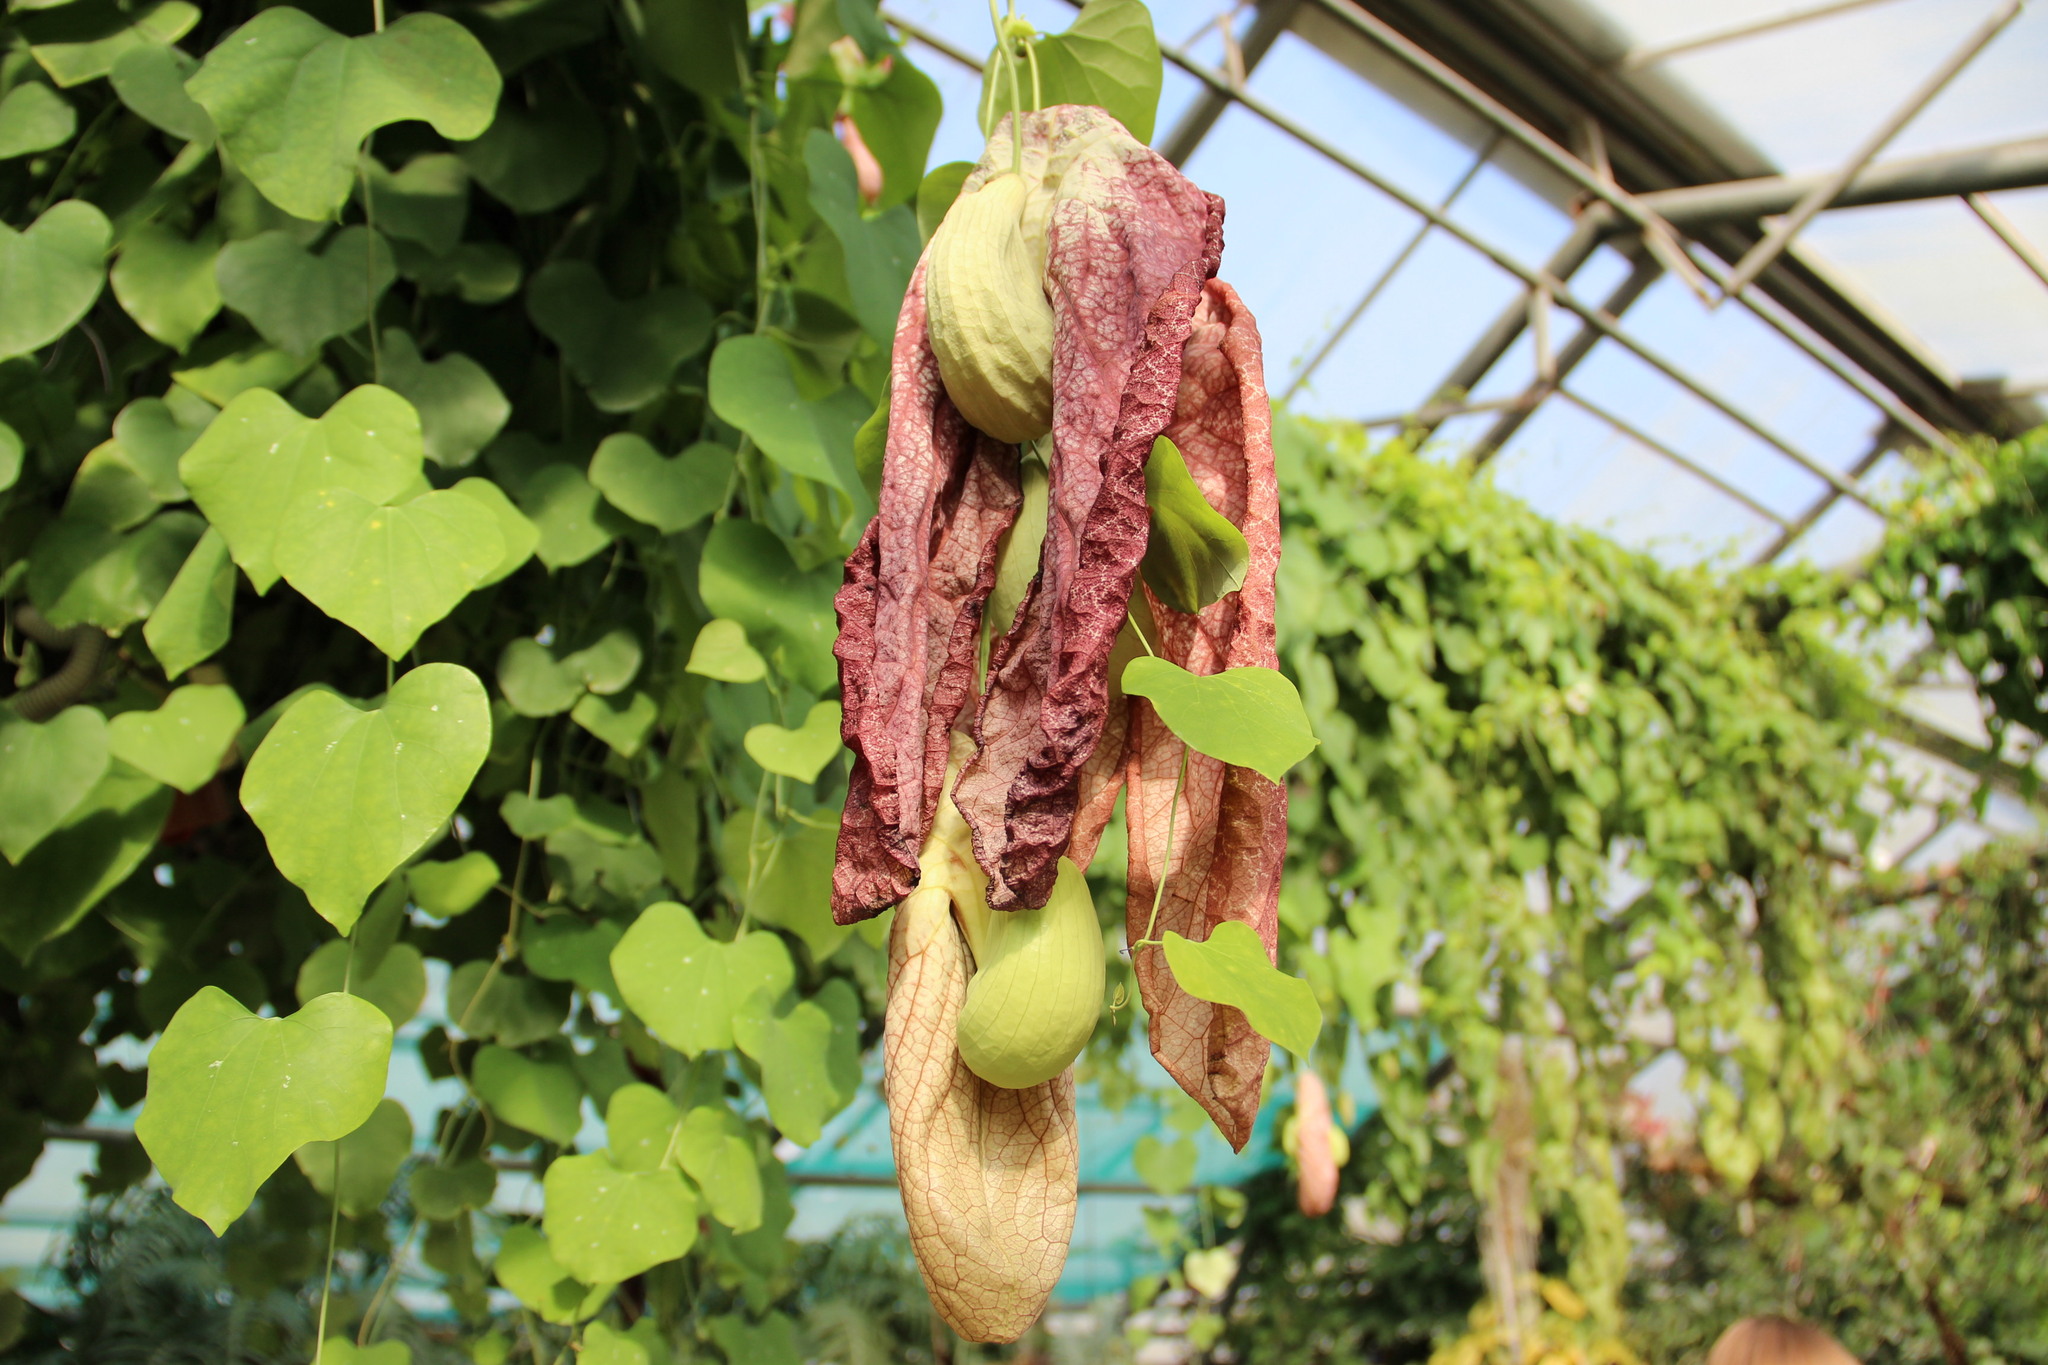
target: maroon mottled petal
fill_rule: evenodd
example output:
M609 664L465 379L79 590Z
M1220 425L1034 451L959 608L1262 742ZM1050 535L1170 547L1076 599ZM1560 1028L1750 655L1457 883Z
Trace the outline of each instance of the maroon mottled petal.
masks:
M1065 169L1047 228L1046 282L1055 317L1053 454L1050 462L1051 506L1039 584L992 655L989 687L974 725L979 751L960 776L954 798L974 832L977 859L989 876L989 905L1000 910L1044 905L1072 836L1082 773L1103 735L1109 656L1122 623L1149 529L1143 470L1151 445L1173 413L1193 310L1220 259L1222 202L1193 185L1173 165L1126 135L1104 141L1101 111L1062 105L1025 118L1027 160L1038 142L1059 165L1063 140L1094 147Z
M893 351L890 422L878 512L847 564L844 584L837 595L844 740L855 755L833 877L833 917L842 925L863 920L900 901L916 882L917 857L935 813L948 752L947 733L973 691L977 631L995 573L997 549L1020 504L1016 450L971 428L946 396L927 335L922 265L907 292Z

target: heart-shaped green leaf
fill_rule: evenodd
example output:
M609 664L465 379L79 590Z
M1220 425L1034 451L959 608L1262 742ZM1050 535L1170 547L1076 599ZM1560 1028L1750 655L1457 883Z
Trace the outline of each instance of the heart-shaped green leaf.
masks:
M1241 588L1249 565L1249 545L1241 532L1211 505L1193 479L1178 448L1167 437L1156 438L1145 470L1150 521L1149 539L1140 568L1145 582L1168 606L1193 615Z
M539 530L511 501L497 483L480 476L459 480L450 491L472 498L492 514L505 550L497 565L486 572L476 587L483 588L503 580L533 557L540 538Z
M17 864L83 803L107 771L111 751L107 725L102 713L92 707L73 705L43 723L29 721L10 712L0 711L0 854Z
M1255 929L1238 921L1217 924L1206 941L1195 942L1169 930L1163 936L1165 958L1179 986L1198 999L1241 1009L1253 1030L1306 1060L1322 1024L1321 1010L1310 983L1274 967Z
M595 1315L612 1296L613 1285L585 1286L570 1275L555 1258L541 1229L517 1222L504 1230L493 1269L498 1281L525 1306L550 1323L571 1324Z
M538 1060L498 1045L487 1045L478 1051L472 1067L472 1084L479 1098L503 1121L562 1146L573 1141L582 1124L581 1105L582 1088L572 1067L564 1063Z
M814 962L824 963L844 942L853 930L834 921L830 908L831 880L836 853L837 828L793 821L779 827L765 820L757 826L751 810L742 809L726 819L720 838L720 857L735 896L743 901L748 913L761 922L788 930L804 942Z
M1288 770L1317 746L1296 686L1277 670L1255 667L1235 668L1201 677L1159 658L1147 656L1135 659L1124 670L1121 683L1125 694L1147 698L1172 732L1196 751L1226 763L1255 770L1275 782L1283 781Z
M1221 1300L1238 1272L1238 1256L1229 1245L1210 1248L1190 1251L1183 1260L1182 1274L1189 1287L1210 1301Z
M346 489L375 504L390 500L418 480L422 463L422 441L417 414L410 404L389 389L367 384L342 397L317 421L302 416L274 392L254 387L234 398L179 461L180 475L207 518L226 538L231 552L260 592L267 591L280 575L274 559L280 527L289 513L317 489Z
M402 1338L391 1338L369 1345L357 1346L352 1339L344 1336L328 1336L317 1354L322 1365L414 1365L414 1354L411 1346Z
M792 1142L808 1146L821 1136L824 1123L851 1100L859 1084L858 1044L859 1004L843 980L836 978L816 997L778 1009L767 992L756 992L731 1020L736 1045L762 1066L762 1092L774 1122Z
M114 717L106 729L112 754L158 780L189 794L212 778L247 717L243 705L232 688L224 685L190 685L174 690L156 711L130 711Z
M460 244L469 202L469 174L460 158L448 152L415 155L395 174L373 156L365 156L362 162L370 211L379 230L392 238L418 243L436 256L445 256Z
M840 731L842 708L837 701L821 701L811 708L802 727L793 730L772 723L753 726L744 736L746 752L767 772L811 783L841 750Z
M256 388L283 389L315 365L317 357L296 357L268 345L246 345L224 353L204 344L197 349L200 357L208 357L201 363L191 363L171 371L176 384L216 407L224 407L244 393Z
M607 158L606 127L587 102L545 84L537 92L531 87L505 97L490 128L456 150L470 172L489 193L520 214L542 214L569 202L604 168Z
M198 68L198 60L167 44L147 44L133 47L119 56L108 73L117 97L134 113L176 138L204 146L212 144L215 134L210 115L185 91L184 82Z
M561 350L563 358L600 411L630 412L664 393L679 363L701 350L710 337L712 318L709 307L697 295L678 287L661 287L641 298L622 302L613 298L596 268L586 261L554 261L538 270L528 284L527 303L530 318Z
M741 684L759 681L766 676L767 664L747 641L745 629L736 621L718 618L700 628L684 671L722 681Z
M730 943L706 937L691 910L674 902L659 902L647 907L628 929L611 958L612 971L629 1008L662 1040L693 1058L706 1050L733 1047L732 1019L736 1011L758 989L777 999L794 982L794 967L786 947L774 933L751 932Z
M633 1083L621 1087L606 1101L605 1116L608 1152L615 1166L624 1172L653 1171L665 1164L674 1164L670 1148L683 1114L661 1091L647 1084Z
M295 995L302 1003L343 989L376 1005L398 1029L414 1018L423 1002L427 986L425 961L418 949L407 943L390 944L373 966L365 966L360 945L352 946L351 940L333 939L321 945L302 962L295 981ZM355 938L364 938L364 930L359 928ZM359 960L351 967L352 954Z
M234 565L225 539L217 528L209 526L169 585L143 627L144 638L166 676L174 678L218 651L230 639L235 586Z
M570 709L571 720L603 741L623 757L630 758L640 750L658 718L658 708L652 697L637 690L621 698L585 695Z
M499 564L505 549L494 515L476 499L451 490L429 493L397 506L380 505L346 488L311 489L289 508L278 541L277 566L292 585L329 615L349 625L395 660L408 652L427 628L442 619Z
M637 637L629 630L613 629L592 644L573 652L563 660L563 666L577 676L588 690L599 695L612 695L623 691L638 674L644 654Z
M601 994L616 1002L620 992L610 973L609 956L624 933L615 922L606 919L587 925L567 915L537 923L527 930L522 946L522 958L533 975L544 980L572 982L587 994Z
M148 223L130 231L109 274L113 291L122 308L152 337L179 352L185 351L218 313L223 301L215 270L222 243L217 225L207 224L190 240L162 223Z
M801 397L786 355L771 337L747 333L725 339L713 353L708 377L709 400L716 415L748 434L764 452L789 472L845 490L831 444L840 443L835 414ZM853 426L842 433L849 463Z
M518 491L519 505L539 533L534 552L550 570L580 564L611 544L618 533L631 524L605 504L602 496L581 470L568 463L557 462L541 466Z
M422 1165L414 1170L409 1180L409 1191L413 1204L422 1217L439 1221L451 1221L467 1210L484 1208L495 1194L498 1173L487 1161L473 1159L449 1165Z
M738 1234L760 1227L763 1217L763 1188L754 1143L745 1122L723 1107L699 1106L686 1115L676 1136L676 1152L684 1170L703 1192L713 1217Z
M58 338L84 317L98 297L105 277L104 260L112 229L101 210L80 200L67 200L50 207L24 232L0 223L0 359L27 354Z
M413 902L425 913L443 919L452 918L471 909L498 884L501 874L495 860L480 850L473 850L453 860L418 863L406 871Z
M19 958L27 959L39 944L69 931L108 893L125 880L156 845L174 796L171 790L118 764L110 768L88 795L16 867L0 861L0 941Z
M1161 1196L1172 1197L1183 1193L1193 1180L1199 1152L1194 1142L1184 1137L1163 1141L1154 1134L1147 1133L1139 1137L1133 1150L1133 1165L1141 1179Z
M835 581L831 576L800 572L776 533L757 523L734 516L712 526L699 566L699 590L707 607L718 617L737 621L750 639L761 642L781 672L815 692L823 692L837 681L837 666L831 650L838 628L832 605Z
M408 333L389 327L382 334L383 377L388 386L411 402L419 413L425 455L446 468L466 467L500 433L511 413L511 404L487 371L470 357L456 352L436 361L425 361Z
M150 616L205 530L203 521L186 511L168 511L127 533L75 517L61 517L45 529L31 548L27 585L30 597L53 626L61 628L86 622L114 632Z
M1035 88L1043 108L1065 103L1098 106L1112 115L1140 142L1151 141L1163 80L1162 59L1152 18L1142 0L1091 0L1064 33L1036 39L1036 69L1018 73L1027 102ZM984 134L1010 110L1005 65L992 60L985 67L981 105Z
M829 132L813 128L805 141L804 158L810 177L809 203L838 239L844 256L847 285L854 311L865 332L885 346L892 343L903 298L922 248L915 215L901 203L874 217L863 214L855 170L850 154Z
M670 534L696 524L723 504L732 479L735 461L733 451L711 442L696 443L674 458L663 458L644 438L632 433L618 433L604 439L593 456L588 477L611 504L630 517Z
M193 28L201 15L198 7L183 0L162 0L158 3L123 4L112 1L80 3L60 5L34 4L13 5L13 24L28 43L36 60L59 86L68 88L106 75L122 55L137 48L172 44ZM45 11L23 15L24 9Z
M306 692L279 717L250 760L241 787L241 801L260 828L280 871L305 891L314 908L345 934L354 924L369 894L447 822L488 753L491 727L488 699L475 675L456 665L436 663L418 667L399 679L380 707L364 710L331 692Z
M496 67L477 39L453 20L438 14L408 14L379 33L348 39L297 9L282 6L261 12L211 51L185 88L207 110L236 164L269 200L300 219L330 219L348 198L356 175L357 153L367 134L387 124L416 118L428 122L443 136L455 142L477 137L489 126L502 85Z
M370 1003L344 993L319 996L293 1015L276 1019L259 1018L218 988L205 987L181 1008L150 1053L147 1098L134 1130L181 1207L198 1216L218 1235L247 1208L260 1184L288 1157L306 1142L339 1140L365 1123L383 1095L392 1042L389 1020Z
M337 1141L315 1141L298 1148L293 1159L318 1194L333 1199L343 1213L353 1218L375 1212L387 1196L403 1162L410 1155L413 1137L412 1121L404 1105L388 1097L380 1102L361 1126Z
M497 678L501 691L512 708L522 715L541 717L559 714L568 710L586 693L583 681L574 671L555 658L547 648L530 638L521 637L509 643L499 656Z
M622 1172L605 1153L560 1157L549 1166L544 1182L545 1210L543 1225L555 1258L579 1281L617 1282L687 1254L697 1237L698 1200L678 1169L668 1168Z
M289 230L273 230L220 248L214 269L221 301L248 319L267 340L292 355L314 355L326 341L366 326L375 303L396 277L396 265L383 236L356 225L338 231L317 255L302 247Z
M47 85L31 80L17 85L0 100L0 160L26 155L61 145L72 137L76 127L76 114L69 102Z

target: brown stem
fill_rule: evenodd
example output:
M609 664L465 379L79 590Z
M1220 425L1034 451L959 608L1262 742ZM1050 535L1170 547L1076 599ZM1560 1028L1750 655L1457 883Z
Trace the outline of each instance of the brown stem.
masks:
M1935 1323L1940 1337L1946 1365L1968 1365L1968 1350L1966 1341L1939 1302L1936 1282L1930 1281L1924 1295L1924 1305Z

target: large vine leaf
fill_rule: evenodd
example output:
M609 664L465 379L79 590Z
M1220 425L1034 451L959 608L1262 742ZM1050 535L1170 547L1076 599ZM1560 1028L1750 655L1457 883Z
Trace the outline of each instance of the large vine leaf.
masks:
M143 626L144 639L168 678L174 678L218 651L231 636L235 584L234 565L226 541L218 529L210 525L187 557Z
M863 214L854 165L849 152L828 133L817 128L809 132L803 152L810 179L809 203L838 239L844 253L847 284L857 319L872 338L886 346L893 342L902 301L923 246L913 210L900 203L873 217Z
M267 340L291 355L313 356L327 340L365 327L379 299L398 274L389 246L382 235L355 225L338 231L317 254L304 248L289 230L275 230L221 247L214 268L219 300L248 319Z
M455 664L426 664L402 676L378 708L362 708L329 691L304 694L278 719L251 758L241 786L241 801L264 834L279 871L305 891L314 908L344 933L353 926L369 893L441 830L489 752L491 726L488 699L476 675Z
M204 987L180 1008L150 1054L147 1098L134 1131L172 1190L174 1200L220 1235L247 1208L262 1182L293 1152L308 1142L340 1140L368 1121L383 1092L393 1039L390 1021L369 1002L344 994L323 995L283 1019L261 1019L216 987Z
M283 6L262 11L209 54L185 87L210 116L235 163L273 204L302 219L330 219L349 197L355 180L358 150L367 134L388 123L422 119L451 141L474 139L489 127L502 83L495 65L475 37L453 20L438 14L406 14L380 33L348 39L298 10Z
M106 0L96 3L76 3L54 6L44 4L11 6L15 10L44 10L14 20L37 62L60 87L71 87L107 75L121 56L138 49L173 43L194 27L200 17L200 8L183 0L160 0L156 3L119 4Z
M836 448L843 445L846 462L850 465L855 424L840 432L839 414L802 397L787 358L778 343L768 336L749 334L726 338L713 353L708 381L710 404L718 416L748 434L767 455L792 473L848 491L842 478Z
M737 1047L762 1066L761 1090L774 1122L792 1142L805 1146L819 1139L826 1121L851 1101L860 1083L858 1027L861 1007L844 978L832 978L814 999L797 1001L782 1009L766 990L756 991L730 1020Z
M107 770L111 752L107 724L101 712L91 707L72 705L45 722L33 722L0 710L0 855L17 864L84 802Z
M498 566L506 551L495 514L478 500L453 490L432 492L397 506L382 505L345 488L311 490L289 511L281 528L276 561L288 582L329 615L352 627L394 660L408 653L427 628L442 619Z
M677 1168L622 1171L605 1152L561 1157L549 1166L544 1182L545 1205L544 1228L555 1259L577 1279L587 1282L617 1282L687 1254L696 1239L698 1214L696 1195Z
M737 622L748 637L766 644L779 672L820 693L837 681L837 665L830 651L836 632L831 580L799 571L782 541L767 527L735 516L715 524L707 537L699 567L699 589L706 605L718 617Z
M115 632L151 615L203 533L204 523L188 511L174 510L163 513L125 533L81 516L62 516L48 526L32 546L27 581L29 595L51 624L60 628L84 622Z
M466 467L500 433L511 415L511 404L490 374L474 360L458 351L431 362L422 356L409 333L389 327L382 332L383 377L387 385L414 405L420 417L424 455L446 468Z
M772 933L750 931L731 943L708 938L690 909L671 901L648 906L628 929L611 956L611 968L626 1003L659 1039L689 1056L734 1046L734 1014L758 989L776 998L794 983L794 966L781 939Z
M548 1322L567 1325L594 1316L612 1296L612 1284L586 1286L574 1278L555 1257L541 1228L517 1222L505 1229L493 1267L497 1280L523 1304Z
M363 1124L337 1141L314 1141L294 1152L294 1161L318 1194L333 1199L343 1213L354 1218L375 1212L387 1196L403 1162L412 1150L413 1126L407 1110L396 1099L383 1099Z
M156 844L173 799L172 790L121 765L112 766L87 796L17 865L0 864L0 941L19 958L27 958L40 944L70 930L109 892L126 880Z
M608 436L594 453L588 473L589 480L611 504L632 518L670 534L692 526L722 505L732 484L735 466L734 452L713 442L697 442L675 457L662 457L644 437L628 432Z
M146 333L177 351L185 351L219 311L224 300L216 276L216 259L222 251L218 226L208 225L189 238L161 223L149 223L127 234L109 277L117 301ZM359 295L364 285L359 278L356 285Z
M247 717L242 702L230 686L194 684L174 690L155 711L131 711L115 716L106 727L111 754L159 781L189 794L212 779Z
M1215 926L1207 940L1195 942L1169 930L1163 936L1165 958L1179 986L1195 998L1240 1009L1255 1031L1306 1060L1322 1024L1321 1008L1309 983L1275 968L1255 930L1242 922L1230 921Z
M539 1060L498 1045L487 1045L477 1053L472 1069L472 1084L479 1097L501 1120L563 1146L573 1141L581 1126L581 1086L572 1067L563 1062Z
M801 728L793 729L770 723L755 726L748 730L743 740L747 753L767 772L793 778L802 783L815 782L819 774L841 751L840 729L842 709L837 701L823 701L812 706Z
M352 940L332 939L320 946L302 963L295 982L295 995L303 1004L321 995L343 990L374 1003L391 1021L395 1030L413 1019L424 1000L427 987L425 960L417 948L408 943L393 943L374 964L350 959L367 957ZM356 940L365 937L359 929Z
M421 470L423 446L417 413L404 399L387 389L367 384L341 397L318 421L304 417L271 390L256 387L239 394L217 417L179 461L180 474L207 519L225 536L236 561L262 593L281 575L274 556L285 516L318 490L347 490L375 504L390 500L416 481Z
M104 259L113 229L101 209L79 200L65 200L47 209L24 231L0 222L0 359L27 354L55 340L85 316L99 296L105 277Z
M671 286L659 288L639 299L615 300L594 265L583 261L554 261L536 271L527 288L528 311L536 326L560 347L564 360L601 411L622 412L638 408L662 394L680 363L703 348L710 337L712 317L709 305L688 290Z
M1163 80L1162 57L1150 14L1141 0L1088 0L1065 33L1036 38L1038 108L1066 103L1098 106L1119 120L1140 143L1152 140ZM983 133L987 132L1011 110L1007 66L991 59L985 68L981 99ZM1029 65L1020 65L1017 71L1023 106L1031 108L1033 83Z
M1295 685L1277 670L1257 667L1232 668L1213 675L1198 676L1165 660L1147 656L1135 659L1123 670L1122 685L1125 694L1148 699L1168 727L1194 750L1233 765L1251 768L1277 783L1284 780L1287 770L1318 746Z

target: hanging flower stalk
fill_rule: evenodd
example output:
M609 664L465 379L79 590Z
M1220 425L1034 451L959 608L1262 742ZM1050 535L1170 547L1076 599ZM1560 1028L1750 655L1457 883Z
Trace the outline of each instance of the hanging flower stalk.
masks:
M1278 783L1192 752L1113 676L1112 655L1147 649L1195 674L1275 664L1273 602L1280 526L1257 327L1231 288L1217 281L1223 206L1099 109L1065 105L1006 118L929 246L906 295L895 341L880 509L851 558L837 600L845 740L855 757L834 872L834 918L852 924L895 905L884 1057L893 1137L911 1232L935 1305L963 1336L1011 1341L1035 1319L1065 1263L1078 1171L1071 1068L1102 1004L1101 940L1082 876L1121 790L1129 789L1131 943L1153 945L1167 929L1199 941L1225 920L1247 923L1273 955L1286 793ZM1248 1139L1269 1048L1239 1012L1181 991L1155 945L1134 952L1155 1055L1238 1148ZM1174 442L1199 493L1241 533L1247 552L1236 588L1210 603L1168 600L1138 581L1148 544L1147 464L1161 436Z

